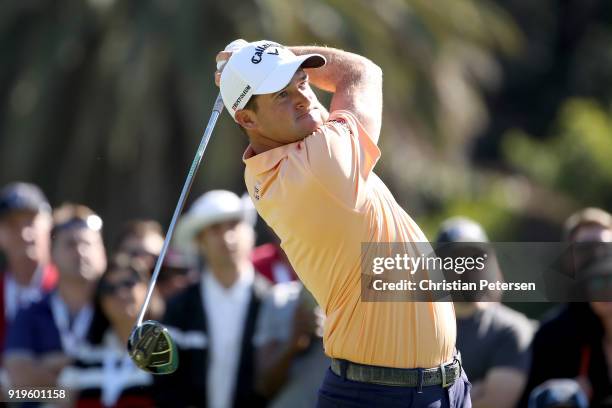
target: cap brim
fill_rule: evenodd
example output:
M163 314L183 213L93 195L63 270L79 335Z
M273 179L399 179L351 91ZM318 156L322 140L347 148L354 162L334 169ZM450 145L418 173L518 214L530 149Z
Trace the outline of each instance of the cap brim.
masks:
M326 64L326 58L319 54L307 54L299 56L292 60L285 63L281 64L272 72L268 76L252 94L256 95L268 94L277 92L288 85L296 71L300 68L317 68Z

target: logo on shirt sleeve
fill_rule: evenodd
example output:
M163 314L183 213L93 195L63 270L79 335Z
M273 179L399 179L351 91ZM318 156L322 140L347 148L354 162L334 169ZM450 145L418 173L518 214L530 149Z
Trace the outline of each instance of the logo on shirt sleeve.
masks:
M338 125L352 135L353 134L352 130L349 125L345 120L341 119L337 118L339 119L334 119L328 122L333 123L334 123Z
M260 188L261 188L259 183L256 183L254 187L254 198L257 200L261 199L260 198Z

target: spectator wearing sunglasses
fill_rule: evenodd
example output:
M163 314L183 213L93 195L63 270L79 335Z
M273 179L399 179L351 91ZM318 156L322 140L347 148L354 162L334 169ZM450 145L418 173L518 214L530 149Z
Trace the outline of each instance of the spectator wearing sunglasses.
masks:
M99 216L86 206L74 204L65 204L54 211L53 218L51 257L59 272L58 288L37 302L20 311L9 329L6 346L5 361L11 388L55 387L58 373L71 359L71 355L84 340L89 329L93 316L92 302L97 281L106 268L106 255L101 234L102 222Z
M94 319L87 337L87 342L78 349L75 361L63 370L58 381L59 385L69 390L70 398L76 407L149 407L154 405L151 395L151 387L153 380L151 375L137 368L130 359L125 346L145 298L149 277L147 266L141 260L132 258L126 254L118 254L110 263L108 268L100 280L96 293ZM152 299L152 309L155 309L156 295ZM146 318L152 318L150 312Z
M148 268L152 271L163 246L164 237L161 225L157 221L151 220L132 220L125 223L121 228L113 247L115 253L125 253L132 257L142 260Z

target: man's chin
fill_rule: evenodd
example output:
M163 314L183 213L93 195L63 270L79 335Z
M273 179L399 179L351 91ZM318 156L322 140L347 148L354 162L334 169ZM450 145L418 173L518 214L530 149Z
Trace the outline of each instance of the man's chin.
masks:
M301 125L302 132L300 132L303 136L300 138L302 139L318 130L324 123L324 122L320 116L321 115L317 115L317 117L313 118L307 118L310 120L305 120Z

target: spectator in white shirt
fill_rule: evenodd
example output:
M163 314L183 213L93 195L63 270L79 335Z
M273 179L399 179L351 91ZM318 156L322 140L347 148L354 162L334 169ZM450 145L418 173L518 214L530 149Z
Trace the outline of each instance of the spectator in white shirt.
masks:
M255 274L250 258L255 236L253 227L256 215L249 199L243 200L232 192L221 190L214 190L203 195L194 202L189 211L180 221L177 230L177 240L181 243L191 245L204 262L201 268L201 282L191 286L168 303L165 320L179 347L179 367L175 375L156 378L159 393L158 404L164 406L168 404L176 407L191 406L218 408L247 406L252 407L263 406L263 398L254 392L255 353L253 343L254 333L262 299L265 295L269 285L265 279Z

